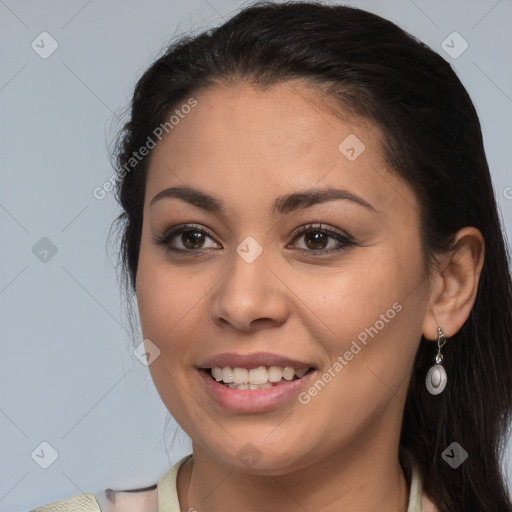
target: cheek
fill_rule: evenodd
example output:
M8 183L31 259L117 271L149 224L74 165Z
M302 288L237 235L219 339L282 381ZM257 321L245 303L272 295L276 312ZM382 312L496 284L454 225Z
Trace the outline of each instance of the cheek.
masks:
M192 364L190 353L190 339L202 339L202 334L195 332L202 324L197 321L198 315L209 315L205 300L208 288L203 279L193 279L193 271L182 268L173 267L159 255L141 246L137 277L137 302L143 338L151 340L160 350L159 356L149 365L150 374L162 401L178 423L183 426L187 424L188 412L187 399L189 392L185 389L187 377L183 372Z
M419 288L411 295L409 283L418 278L413 271L409 276L399 274L399 269L388 264L384 273L375 265L368 266L363 274L347 270L323 281L324 287L320 290L318 281L311 279L303 285L309 289L309 300L305 300L306 310L314 311L314 322L309 325L312 335L317 334L318 348L324 352L326 361L317 378L300 398L310 417L325 418L325 434L337 439L350 433L371 430L381 419L389 406L400 418L400 408L405 399L405 395L414 357L421 334L421 302L423 295Z
M372 386L379 386L382 379L392 389L398 389L402 381L407 378L420 338L423 313L426 302L425 290L420 256L410 251L408 266L401 261L399 251L383 249L372 254L361 252L358 260L324 276L320 271L317 277L304 275L294 290L303 300L305 306L301 313L311 318L310 330L318 335L322 349L330 361L330 374L343 375L332 388L342 387L345 393L374 398ZM337 371L331 367L335 362L342 363L337 365Z
M179 355L199 325L197 321L198 316L208 315L207 298L211 287L205 274L189 268L174 266L159 255L141 247L137 277L137 301L142 331L144 338L148 338L159 347L162 352L172 350L173 359Z
M397 306L393 310L393 305L401 300L404 294L398 279L397 272L389 265L384 264L385 272L377 261L367 265L362 258L357 265L341 267L335 271L314 276L304 275L301 279L297 279L296 293L316 316L318 325L322 332L326 332L323 343L330 352L338 352L343 349L343 344L354 339L367 328L371 327L378 321L379 330L383 330L382 321L387 326L395 319ZM380 315L384 315L384 320L380 320Z

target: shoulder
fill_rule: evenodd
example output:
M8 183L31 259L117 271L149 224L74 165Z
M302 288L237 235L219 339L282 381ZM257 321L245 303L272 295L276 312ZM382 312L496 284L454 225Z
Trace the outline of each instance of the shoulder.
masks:
M105 489L97 493L85 493L47 504L31 510L28 512L159 512L159 499L166 510L173 511L179 511L178 498L176 484L176 479L179 468L192 457L191 453L177 462L169 469L162 476L158 482L150 486L136 489L122 490Z
M101 512L158 512L158 496L157 483L152 486L138 489L119 491L108 489L97 495L98 501L101 507Z
M96 499L94 494L90 493L85 493L47 504L31 510L30 512L102 512Z
M115 491L111 489L107 489L95 494L91 493L85 493L44 505L30 511L31 512L158 512L158 505L157 484L149 487L124 491Z

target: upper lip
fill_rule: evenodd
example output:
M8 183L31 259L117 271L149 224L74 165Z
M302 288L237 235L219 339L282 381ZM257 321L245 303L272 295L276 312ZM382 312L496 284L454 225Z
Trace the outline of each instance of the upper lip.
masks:
M288 358L288 357L273 353L259 352L246 354L234 353L222 353L202 361L197 367L205 369L216 367L226 367L226 366L250 369L262 366L268 366L291 367L295 369L308 368L315 367L311 364L306 362Z

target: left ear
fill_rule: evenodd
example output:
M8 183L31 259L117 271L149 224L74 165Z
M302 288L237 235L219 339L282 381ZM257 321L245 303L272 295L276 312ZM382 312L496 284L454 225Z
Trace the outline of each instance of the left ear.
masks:
M479 280L484 260L484 239L480 231L474 227L464 227L457 232L453 249L439 257L439 265L432 278L431 295L424 319L423 326L423 336L428 339L433 340L437 339L437 328L441 327L448 338L454 335L462 326L469 316L476 298Z

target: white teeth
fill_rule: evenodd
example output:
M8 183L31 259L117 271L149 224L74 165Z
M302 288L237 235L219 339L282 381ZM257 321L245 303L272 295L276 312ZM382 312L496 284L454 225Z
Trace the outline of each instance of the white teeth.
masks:
M267 382L260 385L253 384L249 384L249 389L261 389L272 388L272 385L269 383Z
M262 384L258 385L254 384L237 384L233 383L227 384L227 387L234 389L244 390L248 389L252 390L259 389L264 389L271 388L272 386L269 382Z
M221 370L222 372L221 379L219 380L222 380L226 383L230 383L234 382L233 377L233 371L231 367L225 367ZM214 370L215 372L215 368L221 369L215 366Z
M272 366L268 368L268 378L269 382L277 382L281 381L282 377L282 367Z
M249 385L247 384L238 384L234 383L230 385L231 388L235 388L240 390L244 390L249 389Z
M243 368L239 368L235 367L234 369L233 367L233 382L237 384L248 384L249 382L249 372L247 369Z
M301 379L307 372L310 368L301 368L296 370L292 367L286 367L272 366L268 367L262 366L255 368L249 369L227 366L222 368L218 367L213 367L210 371L214 379L218 382L222 382L233 388L242 389L257 389L271 387L270 383L276 383L282 380L291 381L296 376Z
M257 368L249 370L248 375L248 379L250 384L263 384L268 382L268 374L267 369L263 366Z
M286 380L291 381L293 378L295 374L295 372L294 368L290 367L285 367L282 372L283 376Z

